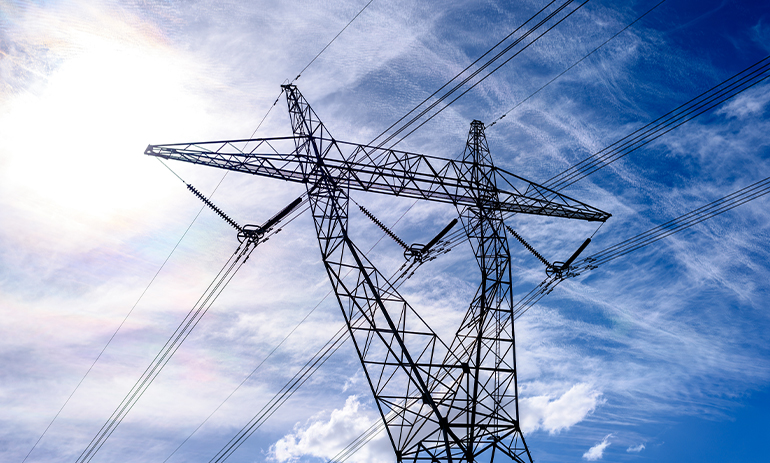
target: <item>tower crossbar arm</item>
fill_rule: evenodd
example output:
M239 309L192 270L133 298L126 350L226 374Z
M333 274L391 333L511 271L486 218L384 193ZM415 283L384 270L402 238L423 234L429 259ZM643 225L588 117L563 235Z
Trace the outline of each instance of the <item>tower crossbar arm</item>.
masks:
M467 175L472 166L466 161L460 161L339 141L328 137L309 135L180 144L148 145L145 154L166 159L177 160L293 182L314 184L318 182L319 171L315 169L316 159L311 158L303 148L311 144L327 147L327 154L338 154L324 157L324 164L331 172L337 172L344 183L341 188L448 203L460 206L474 206L478 187ZM491 167L504 186L488 193L498 201L492 207L503 212L520 213L594 221L606 221L610 214L498 168Z

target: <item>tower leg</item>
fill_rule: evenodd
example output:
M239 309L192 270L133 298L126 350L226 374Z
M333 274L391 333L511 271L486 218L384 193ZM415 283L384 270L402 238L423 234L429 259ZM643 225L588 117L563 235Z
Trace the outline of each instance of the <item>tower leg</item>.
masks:
M453 462L462 459L466 452L463 441L454 431L439 400L456 380L457 373L434 360L451 356L447 347L387 280L355 245L348 235L348 191L339 187L341 172L334 172L325 166L324 159L327 155L342 156L332 143L325 146L314 136L327 131L295 88L287 87L287 94L294 132L308 138L297 149L315 160L315 184L307 186L311 208L323 261L380 413L387 426L388 434L398 460L435 460Z
M501 211L492 207L498 201L492 161L484 134L484 125L479 121L472 121L463 160L473 166L464 174L476 188L474 192L475 207L458 209L465 229L481 272L481 282L462 324L456 334L450 350L468 365L469 377L462 391L458 391L458 402L465 401L466 419L469 431L466 437L467 444L477 456L488 450L490 439L494 444L486 459L493 460L496 448L517 461L531 461L531 456L520 428L519 419L514 327L513 323L510 254Z

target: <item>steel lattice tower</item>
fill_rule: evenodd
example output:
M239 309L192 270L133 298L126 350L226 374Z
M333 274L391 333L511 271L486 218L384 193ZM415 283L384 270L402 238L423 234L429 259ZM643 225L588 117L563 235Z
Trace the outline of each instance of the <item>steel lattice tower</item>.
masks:
M532 461L519 422L510 256L503 214L522 213L595 221L607 221L608 214L493 166L482 122L472 121L462 161L456 161L335 140L294 85L284 85L294 137L271 138L148 146L145 154L244 172L305 184L324 266L328 275L398 461L429 462L455 462ZM392 195L455 204L481 272L481 283L451 344L444 343L348 236L350 190Z

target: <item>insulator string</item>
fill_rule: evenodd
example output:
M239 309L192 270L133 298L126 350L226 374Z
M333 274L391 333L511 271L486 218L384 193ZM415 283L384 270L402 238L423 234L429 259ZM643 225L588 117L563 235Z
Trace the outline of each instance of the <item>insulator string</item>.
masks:
M202 194L191 184L187 183L187 188L206 205L211 209L230 225L238 231L243 229L234 221Z
M380 221L370 212L366 208L360 204L356 203L363 214L365 215L376 225L398 244L406 250L409 250L409 246L387 227Z
M506 224L505 226L508 231L527 249L547 267L550 267L551 265L547 260L530 245L514 230Z

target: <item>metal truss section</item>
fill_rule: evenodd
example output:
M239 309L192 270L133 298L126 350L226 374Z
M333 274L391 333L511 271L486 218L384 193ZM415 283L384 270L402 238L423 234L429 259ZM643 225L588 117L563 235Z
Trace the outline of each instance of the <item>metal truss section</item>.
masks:
M476 461L493 460L495 452L500 452L517 462L532 462L531 457L519 425L514 330L512 312L512 294L510 256L502 212L495 207L496 177L482 122L472 121L463 158L471 167L466 174L478 188L473 192L476 205L466 208L457 208L481 272L480 285L451 346L451 352L462 359L468 373L452 400L462 411L461 417L468 430L464 437Z
M284 137L160 145L149 145L145 151L147 155L205 165L293 182L315 184L319 181L321 173L316 167L316 156L322 156L324 165L342 188L455 204L472 207L479 187L467 176L474 166L466 160L460 161L339 141L331 137L315 114L301 103L293 103L301 106L290 108L291 118L307 115L304 123L308 127L301 133L295 132L293 137ZM611 215L607 213L489 164L487 171L499 179L506 188L485 192L496 201L491 206L504 212L532 214L595 221L606 221ZM304 101L295 86L283 86L289 100Z
M461 161L336 141L294 85L282 87L286 93L293 135L286 137L148 146L145 154L305 184L323 262L398 461L451 463L507 461L532 462L520 428L517 389L510 258L503 216L514 212L604 222L609 214L493 166L481 121L473 121L463 157ZM446 345L351 240L348 232L349 194L353 190L408 197L453 204L458 211L481 272L481 284L450 346Z
M388 281L352 242L347 233L349 200L347 190L340 187L338 181L341 173L327 166L324 157L328 150L316 143L301 143L297 149L305 150L307 157L316 157L317 182L307 187L322 258L382 418L387 424L387 431L399 462L415 453L423 435L433 435L443 449L442 453L449 454L451 449L462 445L462 441L447 424L444 410L439 409L437 397L445 396L463 372L453 371L435 360L453 356L447 347ZM297 134L325 130L301 95L288 93L288 97L293 129Z

